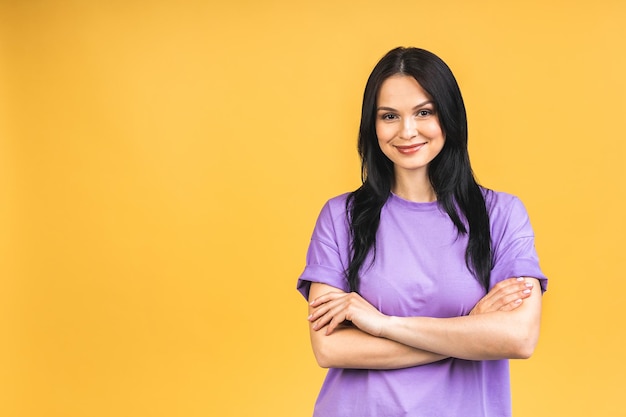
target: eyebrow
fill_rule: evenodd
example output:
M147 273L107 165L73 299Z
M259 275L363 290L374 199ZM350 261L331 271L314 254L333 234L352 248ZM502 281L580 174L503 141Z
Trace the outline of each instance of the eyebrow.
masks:
M417 109L424 106L428 104L433 104L432 100L427 100L413 107L413 110ZM398 111L395 109L390 107L382 106L381 107L377 107L377 111Z

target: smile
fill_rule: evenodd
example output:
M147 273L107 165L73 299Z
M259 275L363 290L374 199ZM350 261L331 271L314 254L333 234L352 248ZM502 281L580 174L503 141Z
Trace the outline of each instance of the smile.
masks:
M398 146L396 145L395 147L400 153L405 154L411 154L416 153L420 149L427 143L419 143L417 144L405 146Z

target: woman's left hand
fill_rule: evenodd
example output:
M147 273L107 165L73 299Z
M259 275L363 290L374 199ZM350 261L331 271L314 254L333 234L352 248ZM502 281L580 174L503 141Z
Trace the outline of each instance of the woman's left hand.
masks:
M349 293L341 292L329 292L315 299L311 304L313 310L308 320L313 323L313 329L318 331L326 326L326 335L331 334L337 327L346 320L350 322L361 330L374 336L381 336L383 326L388 317L380 312L357 293L353 292Z

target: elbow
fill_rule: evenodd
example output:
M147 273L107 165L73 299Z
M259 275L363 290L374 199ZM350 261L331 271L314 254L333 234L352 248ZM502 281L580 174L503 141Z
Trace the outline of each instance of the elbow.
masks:
M529 359L534 353L538 340L538 334L528 334L521 337L517 338L513 344L513 348L511 353L509 357L512 359Z
M325 369L334 367L333 366L332 361L321 349L315 349L314 347L313 352L314 356L315 354L315 360L320 368L325 368Z
M534 352L535 346L531 344L520 344L522 345L518 346L511 356L511 359L528 359L532 356Z
M325 344L320 341L315 342L317 343L313 343L313 352L317 363L320 367L325 369L333 367L332 359L332 355L328 352L328 347L323 345Z
M331 363L328 359L321 355L317 353L315 355L316 361L319 367L326 369L330 368L332 367Z

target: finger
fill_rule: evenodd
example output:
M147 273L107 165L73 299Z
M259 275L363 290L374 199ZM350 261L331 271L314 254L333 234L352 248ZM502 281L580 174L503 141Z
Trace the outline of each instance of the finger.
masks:
M326 335L329 335L333 333L333 332L337 327L338 326L346 320L344 319L340 319L336 316L334 316L326 328Z
M483 298L479 302L483 307L490 308L502 297L518 291L520 283L517 278L510 278L500 282L493 286Z
M326 335L330 335L336 328L338 326L346 320L346 312L343 306L339 306L331 310L324 316L326 320L324 320L326 329Z
M534 284L533 280L527 280L524 278L519 278L516 280L520 283L516 287L519 291L512 293L501 299L502 304L500 306L498 310L501 311L510 311L515 309L523 305L523 301L528 298L532 296Z
M314 330L319 330L327 325L333 321L337 321L336 316L344 317L338 322L341 323L345 318L345 312L341 313L345 309L344 305L344 301L340 299L341 300L334 300L326 303L320 307L310 316L310 320L314 322L313 327Z
M511 294L501 298L498 305L497 310L502 311L509 311L515 309L521 305L524 299L529 298L532 294L532 289L527 286L524 290Z
M345 295L345 293L331 292L329 292L313 300L310 304L312 307L316 307L332 300Z
M481 314L485 312L502 310L506 305L508 309L519 307L519 305L508 305L518 299L523 299L528 297L533 286L532 281L527 281L523 278L510 278L496 284L476 305L469 314Z
M308 316L309 321L316 321L322 316L342 305L349 305L349 300L355 297L355 293L331 292L318 297L310 303L310 307L313 309L311 314Z
M519 307L523 304L523 299L521 298L517 298L512 302L505 305L499 309L499 311L503 311L505 312L514 310Z
M325 326L333 317L331 310L329 306L324 305L323 307L319 308L312 313L309 317L309 321L313 324L313 329L318 330Z
M526 281L523 277L515 277L513 278L509 278L502 281L498 283L492 288L490 292L499 293L509 293L517 288L521 288L525 285Z
M328 294L324 294L324 295L318 297L312 301L310 303L311 306L316 307L323 304L328 301Z
M511 279L507 279L504 285L500 285L501 283L493 287L489 294L485 298L486 300L490 300L494 302L505 297L521 292L527 289L531 289L533 285L532 282L528 282L523 278L513 278Z
M318 319L329 311L329 306L325 305L320 306L322 307L318 307L314 309L313 310L310 314L307 319L311 322L314 322L318 320Z
M495 292L503 289L510 286L515 285L521 282L519 277L511 277L513 278L508 278L501 281L496 284L491 288L490 292Z
M350 321L355 313L359 311L362 307L361 302L365 301L357 294L355 293L350 293L330 303L328 303L330 308L324 317L331 319L327 321L328 324L326 328L326 334L330 335L336 328L347 320Z
M339 304L345 299L346 295L345 293L337 293L333 294L327 294L316 299L310 304L312 311L308 318L312 322L317 320L320 317L325 314Z
M320 317L315 321L312 324L312 329L316 331L318 331L323 328L332 320L332 316L331 316L327 314Z

